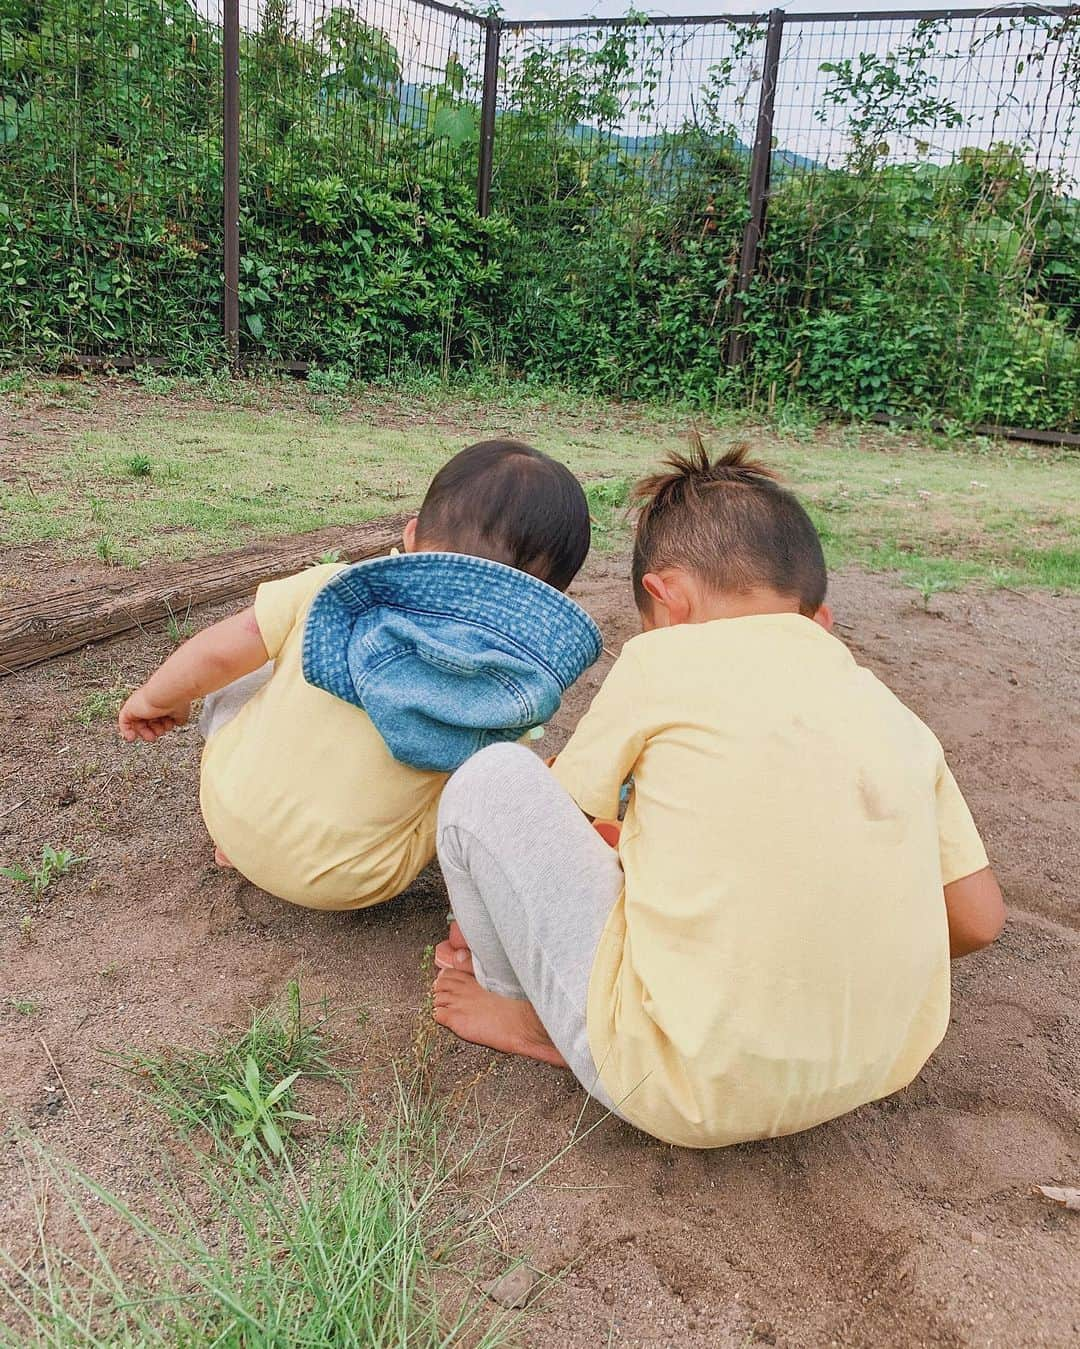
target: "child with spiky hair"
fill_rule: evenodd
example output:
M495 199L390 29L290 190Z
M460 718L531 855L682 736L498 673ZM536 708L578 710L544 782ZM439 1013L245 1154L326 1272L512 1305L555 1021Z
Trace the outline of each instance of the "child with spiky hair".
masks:
M632 568L643 633L627 643L573 736L550 770L521 746L502 745L482 750L451 778L440 805L438 848L457 923L438 953L434 1017L465 1039L570 1067L592 1095L643 1130L671 1143L708 1148L803 1130L898 1090L914 1079L947 1030L950 999L949 961L994 941L1004 921L1003 902L978 834L935 736L833 636L821 542L800 502L740 446L713 462L699 443L642 484ZM622 788L633 781L617 847L609 848L588 821L615 819Z

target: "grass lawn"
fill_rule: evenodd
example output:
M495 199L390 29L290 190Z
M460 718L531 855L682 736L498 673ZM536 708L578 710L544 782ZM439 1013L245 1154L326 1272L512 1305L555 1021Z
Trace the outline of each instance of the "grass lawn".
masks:
M646 409L520 396L463 399L374 393L326 398L281 385L218 384L210 402L168 382L166 391L138 390L140 406L117 425L88 405L85 385L63 385L81 422L64 444L19 460L0 482L0 545L57 540L66 554L133 566L158 558L183 558L235 546L253 534L300 532L415 507L435 468L471 439L494 434L518 434L560 458L590 483L601 548L625 540L624 501L633 478L683 443L688 418ZM748 438L762 458L780 469L811 508L832 567L852 564L897 573L910 584L939 589L972 581L1008 587L1080 588L1080 457L1029 447L797 421L787 427L755 425L734 418L702 429L711 448ZM7 401L25 409L26 390ZM54 383L45 407L57 407Z

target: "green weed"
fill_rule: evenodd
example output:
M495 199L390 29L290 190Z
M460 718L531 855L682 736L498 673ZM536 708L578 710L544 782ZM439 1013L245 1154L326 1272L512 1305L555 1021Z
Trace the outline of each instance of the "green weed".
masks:
M28 998L23 998L16 997L8 999L8 1005L18 1014L22 1016L32 1016L37 1014L41 1009L40 1003Z
M86 859L65 848L58 849L46 844L42 850L40 859L36 862L0 868L0 874L15 883L27 885L35 897L40 897L56 879L65 876Z
M325 368L312 367L307 373L306 382L309 389L315 394L343 394L349 391L352 378L350 371L344 365L336 365Z
M267 1008L254 1013L250 1029L236 1039L221 1035L210 1050L174 1050L155 1055L136 1054L119 1060L154 1097L173 1120L188 1132L208 1131L219 1143L229 1147L231 1139L239 1140L244 1151L250 1150L250 1136L256 1132L267 1142L262 1126L269 1121L279 1139L295 1116L292 1112L293 1085L301 1077L328 1079L344 1084L344 1075L330 1063L325 1011L317 1022L309 1020L302 1005L299 984L294 981L287 986L284 1008ZM279 1150L268 1142L272 1153Z
M114 566L119 565L123 557L123 553L114 536L107 532L98 536L94 548L96 556L105 566Z
M167 395L175 391L178 383L177 379L171 376L162 374L149 366L137 366L132 372L132 379L144 390L149 393L159 395Z
M152 462L148 455L142 454L134 454L126 461L126 470L131 477L149 477L152 472Z
M916 587L921 598L924 612L929 612L930 601L935 595L955 588L951 581L941 576L925 575L918 581Z
M179 619L170 609L166 630L168 636L173 645L178 645L192 636L196 629L195 625L186 614L183 619Z
M265 1083L258 1061L250 1054L244 1064L243 1086L224 1086L219 1099L232 1116L232 1138L240 1142L242 1156L255 1148L265 1148L273 1156L280 1157L285 1149L280 1130L292 1121L311 1121L315 1118L288 1108L283 1104L301 1071L297 1069L271 1087Z
M107 690L97 690L88 694L75 714L75 720L87 728L95 721L108 717L115 717L131 690L120 686L116 686Z
M325 551L317 557L312 565L322 565L335 564L341 562L343 558L343 553L341 549L337 548L333 548Z

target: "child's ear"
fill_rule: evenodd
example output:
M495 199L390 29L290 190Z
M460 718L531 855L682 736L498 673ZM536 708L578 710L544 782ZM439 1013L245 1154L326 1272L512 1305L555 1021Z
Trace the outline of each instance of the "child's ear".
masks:
M404 526L403 535L403 545L405 553L412 553L417 551L416 540L416 535L418 520L416 516L410 518Z
M813 616L813 621L817 623L830 633L833 631L834 623L834 617L831 608L828 604L821 604Z
M689 621L692 605L692 597L688 591L684 574L673 569L662 573L646 573L642 578L642 585L653 601L648 625L653 628L674 626Z

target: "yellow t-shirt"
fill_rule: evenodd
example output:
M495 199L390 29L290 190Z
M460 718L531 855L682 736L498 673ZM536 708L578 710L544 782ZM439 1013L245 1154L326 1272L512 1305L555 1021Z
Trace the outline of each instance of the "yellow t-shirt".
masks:
M602 1082L623 1115L658 1138L686 1146L711 1147L802 1130L897 1090L911 1081L945 1034L949 1013L949 949L942 885L984 868L986 854L934 734L834 638L802 615L756 615L653 631L630 640L553 769L564 787L589 816L615 818L621 783L632 773L634 783L619 845L625 888L605 928L590 978L588 1036Z
M306 683L302 671L303 625L313 597L342 567L326 564L259 587L254 605L257 623L275 668L272 676L235 717L209 738L202 757L201 808L211 837L243 875L264 890L290 902L319 909L360 909L401 893L433 857L437 804L447 775L416 770L394 760L366 712Z

